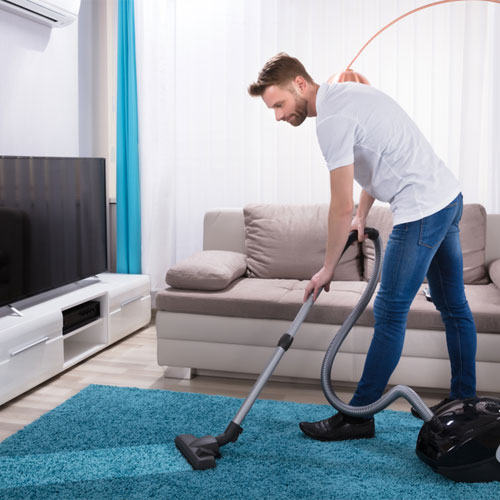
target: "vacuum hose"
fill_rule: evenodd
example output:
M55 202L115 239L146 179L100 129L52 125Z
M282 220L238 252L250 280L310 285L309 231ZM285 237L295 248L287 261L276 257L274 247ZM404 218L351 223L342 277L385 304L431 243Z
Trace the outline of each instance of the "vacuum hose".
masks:
M401 396L408 401L415 409L425 422L430 421L434 415L414 390L404 385L397 385L376 401L368 405L358 407L349 405L343 402L334 392L331 381L331 371L335 357L347 335L368 304L376 288L380 276L382 265L382 246L381 239L377 230L370 228L365 228L365 234L374 242L375 250L375 268L360 299L336 334L329 346L324 358L321 371L321 385L326 398L333 407L340 412L352 417L369 417L385 408ZM357 231L352 231L346 247L355 241L353 235L357 238Z

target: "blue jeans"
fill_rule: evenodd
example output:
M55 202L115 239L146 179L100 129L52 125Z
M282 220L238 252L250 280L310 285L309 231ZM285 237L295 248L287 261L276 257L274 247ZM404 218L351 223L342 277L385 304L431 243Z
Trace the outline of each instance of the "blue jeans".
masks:
M463 264L458 225L462 215L463 205L462 195L460 194L447 207L432 215L417 221L394 226L385 251L380 287L374 303L375 324L373 337L366 359L363 374L350 404L357 406L369 404L380 398L400 358L403 347L408 311L426 275L433 302L439 311L446 330L446 338L451 367L451 382L450 399L475 397L475 375L476 331L474 321L465 294L463 280Z

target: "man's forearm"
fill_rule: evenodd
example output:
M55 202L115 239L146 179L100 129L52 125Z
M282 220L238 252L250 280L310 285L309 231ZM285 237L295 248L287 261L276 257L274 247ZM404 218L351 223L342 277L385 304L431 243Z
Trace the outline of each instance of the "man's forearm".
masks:
M352 209L349 211L344 210L340 211L330 208L328 219L328 236L324 267L333 272L341 256L350 232L352 217Z
M356 216L362 219L366 219L369 211L374 202L375 198L370 195L363 189L361 193L360 198L359 204L356 212Z

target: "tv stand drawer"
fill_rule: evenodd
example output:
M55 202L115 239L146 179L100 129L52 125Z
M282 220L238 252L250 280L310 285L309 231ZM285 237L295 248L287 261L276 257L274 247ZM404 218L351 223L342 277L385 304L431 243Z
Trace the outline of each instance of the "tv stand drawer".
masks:
M29 312L21 317L13 315L2 318L0 330L0 362L4 362L14 356L19 355L25 351L35 348L33 344L46 337L48 343L61 336L62 326L62 314L60 310L51 310L42 314L31 315Z
M146 296L139 296L124 302L122 306L109 313L109 330L110 344L135 331L149 322L151 317L151 299L149 295Z
M150 278L146 275L128 275L120 274L104 273L99 276L108 288L109 312L109 340L111 344L149 323L151 314Z
M12 351L9 357L0 361L0 380L2 380L0 387L0 405L30 388L35 386L60 372L63 361L63 342L61 337L51 339L47 336L39 335L39 338L34 340L29 344L22 345Z

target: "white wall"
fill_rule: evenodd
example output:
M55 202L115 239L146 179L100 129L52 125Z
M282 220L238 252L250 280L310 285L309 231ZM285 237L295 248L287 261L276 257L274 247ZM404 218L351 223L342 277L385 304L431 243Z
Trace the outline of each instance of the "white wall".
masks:
M106 2L99 0L82 0L78 21L67 27L51 29L0 9L0 155L61 156L107 156L107 121Z

